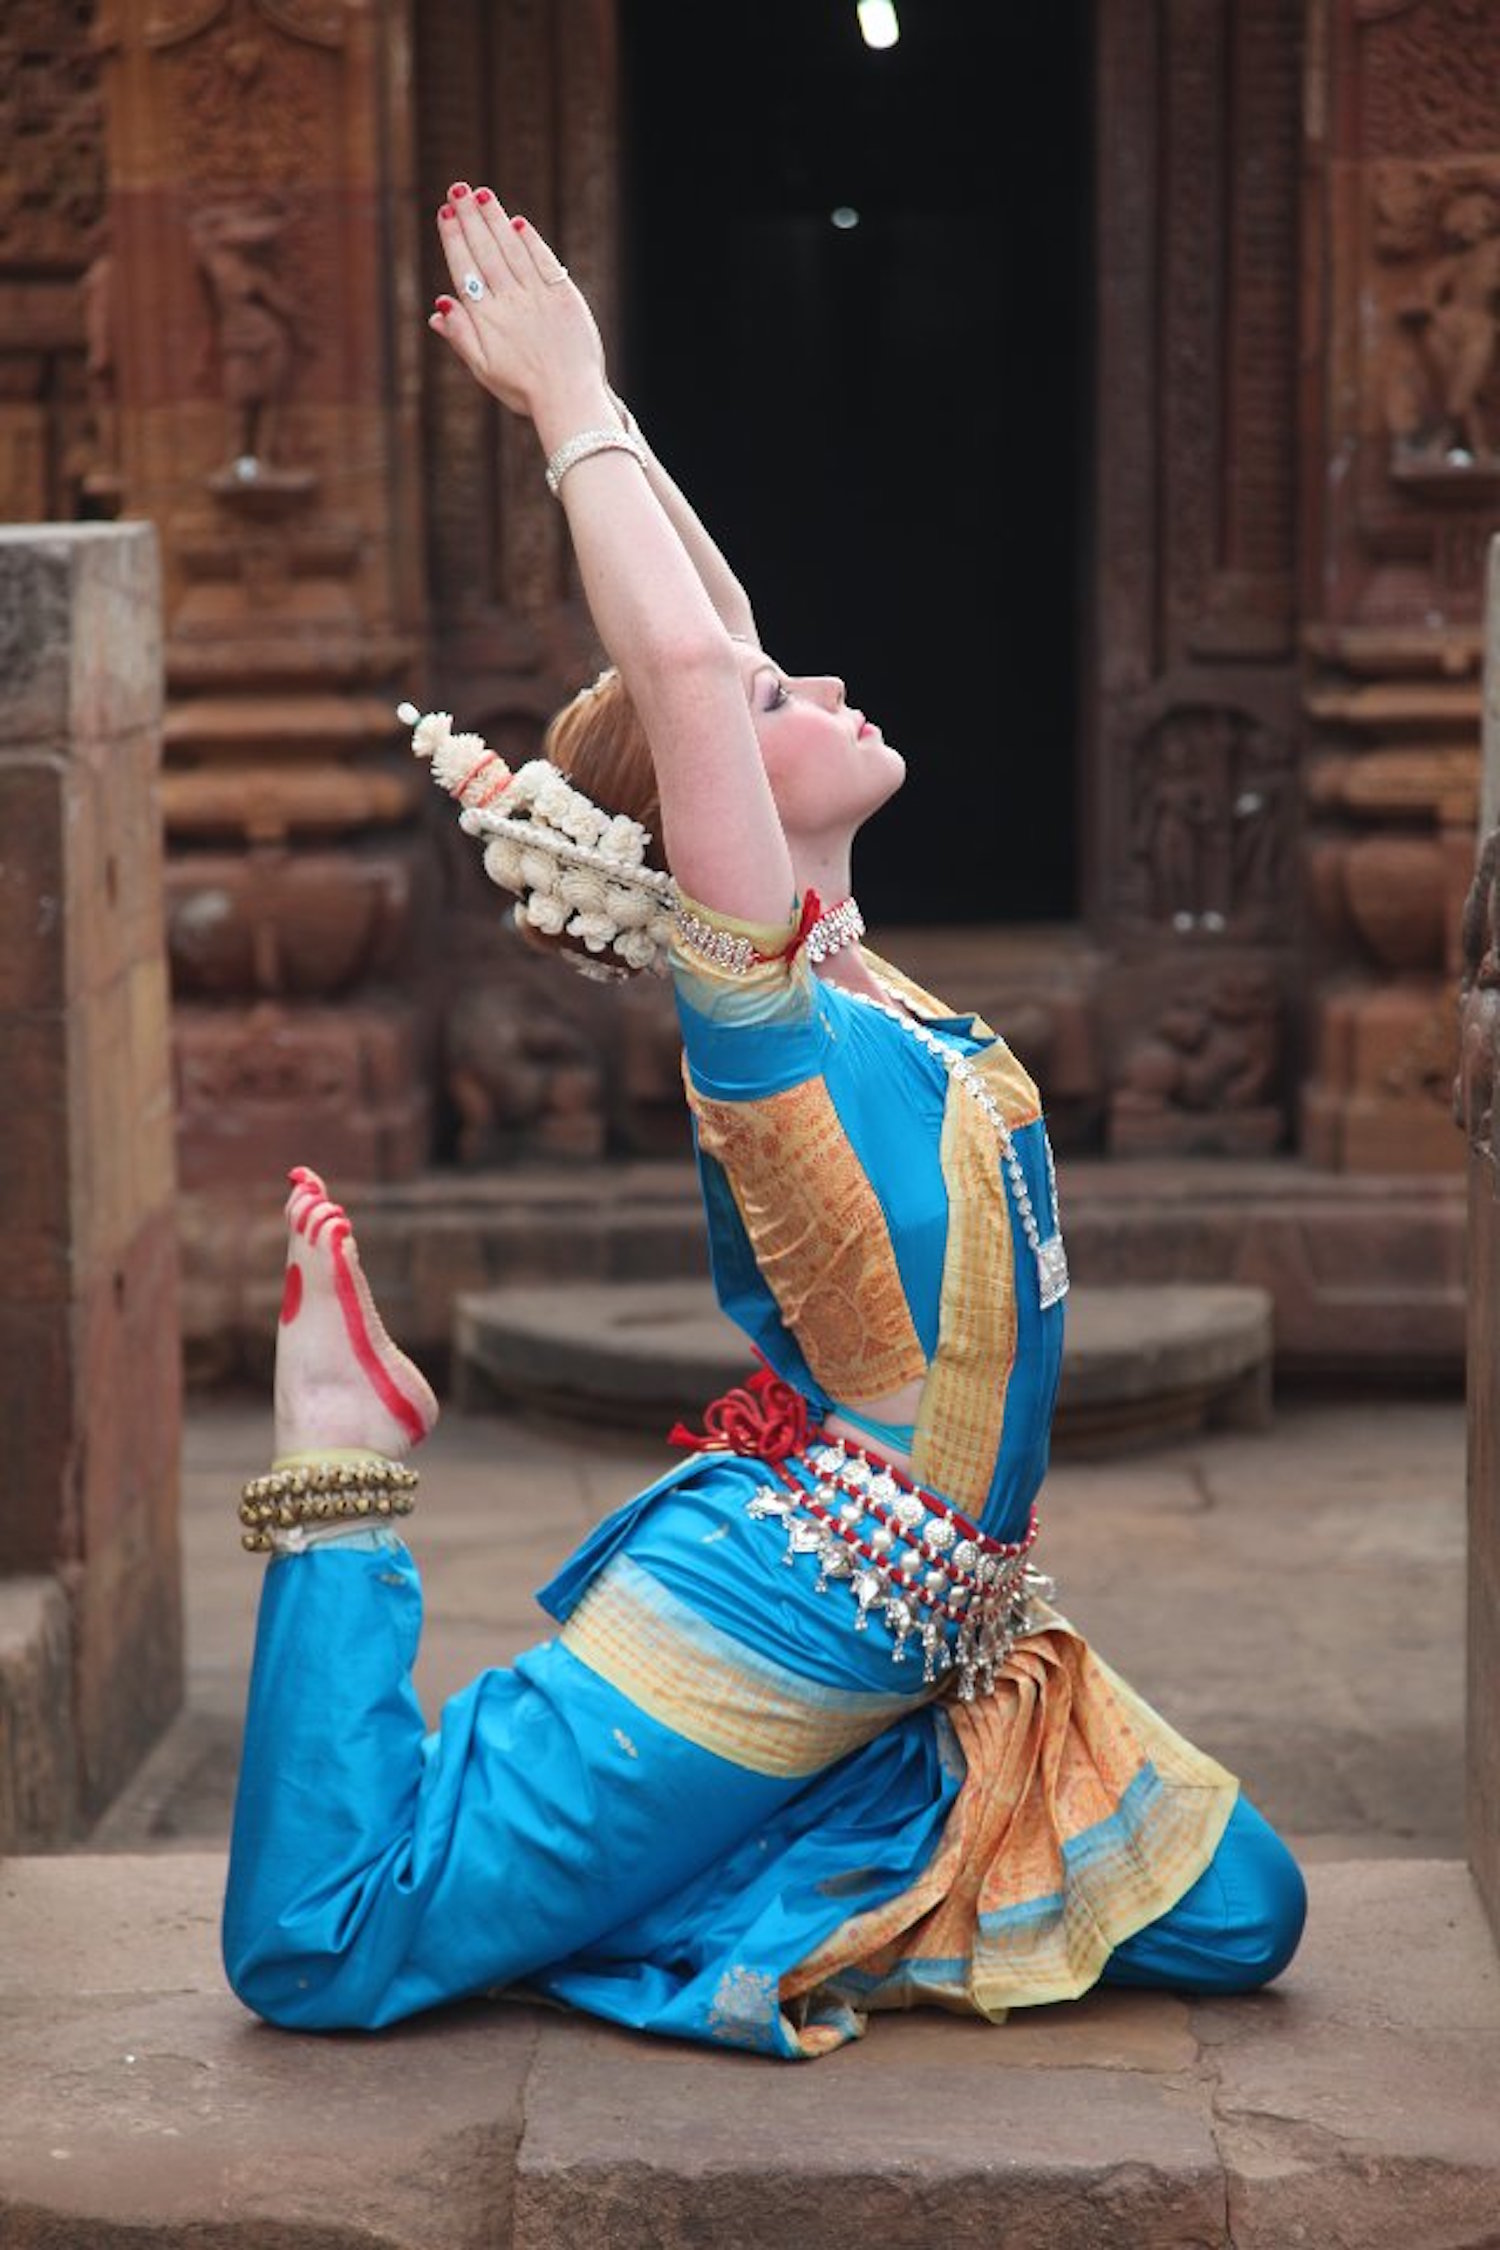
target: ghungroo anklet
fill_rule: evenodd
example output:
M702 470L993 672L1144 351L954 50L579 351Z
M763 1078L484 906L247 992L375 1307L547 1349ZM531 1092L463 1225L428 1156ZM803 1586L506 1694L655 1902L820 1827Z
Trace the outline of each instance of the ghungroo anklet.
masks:
M275 1470L245 1483L239 1507L243 1546L248 1552L271 1553L280 1535L300 1529L319 1528L406 1516L412 1512L420 1474L402 1464L375 1459L361 1462L313 1459L302 1465Z

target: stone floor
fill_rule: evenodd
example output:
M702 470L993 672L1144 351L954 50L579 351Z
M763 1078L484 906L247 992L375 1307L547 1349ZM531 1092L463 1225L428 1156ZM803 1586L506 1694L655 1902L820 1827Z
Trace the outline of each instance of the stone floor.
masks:
M1126 1460L1062 1465L1046 1487L1045 1551L1071 1617L1169 1716L1227 1761L1309 1864L1313 1911L1302 1953L1276 1989L1232 2004L1106 1992L996 2028L921 2013L876 2021L864 2043L806 2070L633 2038L581 2020L506 2004L455 2010L372 2039L290 2039L251 2022L221 1985L214 1934L257 1567L238 1552L232 1490L264 1457L269 1433L260 1407L222 1398L194 1405L188 1434L185 1522L191 1679L185 1719L83 1853L0 1867L0 2247L120 2250L162 2241L190 2250L540 2250L560 2246L828 2250L945 2243L962 2250L1498 2250L1500 2235L1500 1965L1461 1859L1463 1413L1454 1401L1282 1402L1268 1433L1209 1435ZM527 1592L591 1520L662 1462L660 1448L483 1417L449 1417L434 1442L413 1539L425 1566L429 1619L419 1684L430 1711L477 1666L515 1652L537 1629Z

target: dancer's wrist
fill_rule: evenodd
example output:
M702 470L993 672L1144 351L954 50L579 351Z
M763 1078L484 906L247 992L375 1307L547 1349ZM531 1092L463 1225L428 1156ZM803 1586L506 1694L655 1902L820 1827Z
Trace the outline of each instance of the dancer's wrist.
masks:
M638 421L627 404L616 390L610 385L608 394L621 428L626 434L635 438L643 445L649 455L651 449Z
M550 458L571 438L585 430L611 427L619 420L612 395L601 376L578 381L535 401L532 412L533 424L545 458Z

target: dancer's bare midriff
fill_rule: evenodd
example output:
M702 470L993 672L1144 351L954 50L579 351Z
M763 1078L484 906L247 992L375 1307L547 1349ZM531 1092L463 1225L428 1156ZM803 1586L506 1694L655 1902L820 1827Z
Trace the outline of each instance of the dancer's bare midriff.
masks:
M351 1223L317 1174L300 1165L290 1173L291 1191L286 1207L288 1251L275 1366L276 1453L279 1458L324 1449L365 1449L386 1459L401 1459L433 1429L439 1404L421 1373L389 1338L363 1273Z

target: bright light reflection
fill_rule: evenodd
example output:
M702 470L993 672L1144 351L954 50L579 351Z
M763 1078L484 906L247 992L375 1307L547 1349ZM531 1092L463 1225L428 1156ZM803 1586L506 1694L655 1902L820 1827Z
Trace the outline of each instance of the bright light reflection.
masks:
M900 36L899 25L894 0L858 0L857 12L861 33L867 46L873 49L888 49L896 44Z
M841 205L834 208L829 215L833 226L842 231L852 230L860 224L860 213L854 208L847 205Z

